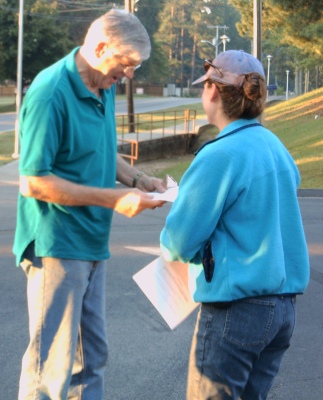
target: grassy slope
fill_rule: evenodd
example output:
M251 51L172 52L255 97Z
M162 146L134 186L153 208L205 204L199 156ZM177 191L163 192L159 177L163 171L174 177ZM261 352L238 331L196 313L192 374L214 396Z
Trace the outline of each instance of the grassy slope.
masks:
M301 187L306 188L323 188L323 88L317 90L288 101L279 103L273 106L267 108L264 114L264 122L265 126L272 130L282 141L291 153L301 173L302 179ZM318 118L314 119L317 114Z

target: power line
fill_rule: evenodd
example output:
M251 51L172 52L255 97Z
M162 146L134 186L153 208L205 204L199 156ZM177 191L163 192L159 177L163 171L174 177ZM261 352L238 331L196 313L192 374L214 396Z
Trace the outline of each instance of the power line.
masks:
M54 10L58 12L57 13L56 15L51 14L37 13L24 10L24 16L30 16L36 18L50 19L54 20L71 21L82 21L86 22L94 20L93 19L93 17L85 17L69 16L65 16L59 15L65 12L63 11L65 10ZM0 6L0 10L2 10L10 12L14 14L17 14L18 10L13 8L6 7ZM98 10L99 12L99 8L95 9L95 8L86 8L82 9L78 9L70 10L71 11L90 11L88 10L94 11Z

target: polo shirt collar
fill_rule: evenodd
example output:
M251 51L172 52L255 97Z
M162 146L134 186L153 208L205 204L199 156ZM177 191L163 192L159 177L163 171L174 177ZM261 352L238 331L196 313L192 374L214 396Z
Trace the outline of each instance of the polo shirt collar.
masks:
M76 53L80 50L80 46L79 46L74 49L67 55L66 62L66 66L69 78L69 79L74 90L78 97L83 98L95 98L97 101L97 98L86 86L82 80L76 65L75 58ZM108 92L111 89L107 89Z

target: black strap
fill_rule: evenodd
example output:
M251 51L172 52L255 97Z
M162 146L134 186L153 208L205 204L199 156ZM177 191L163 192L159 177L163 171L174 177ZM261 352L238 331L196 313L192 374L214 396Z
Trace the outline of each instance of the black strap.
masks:
M254 124L249 124L231 131L224 135L208 141L201 146L194 154L196 155L206 146L214 142L224 138L237 132L245 129L250 127L259 126L263 126L259 123L252 123Z

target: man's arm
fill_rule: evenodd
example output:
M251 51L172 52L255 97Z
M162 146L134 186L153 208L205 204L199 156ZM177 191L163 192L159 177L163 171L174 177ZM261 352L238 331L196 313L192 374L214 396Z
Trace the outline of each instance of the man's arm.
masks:
M117 180L127 186L132 187L135 182L135 187L143 191L148 192L152 192L157 191L161 193L165 191L165 187L162 184L162 180L154 177L148 176L144 173L140 173L137 169L129 164L117 153Z
M99 206L113 209L119 213L129 217L133 217L147 208L153 208L162 206L164 202L157 200L153 200L152 196L137 189L105 189L80 185L53 175L39 176L20 176L20 191L23 196L35 198L39 200L69 206Z

